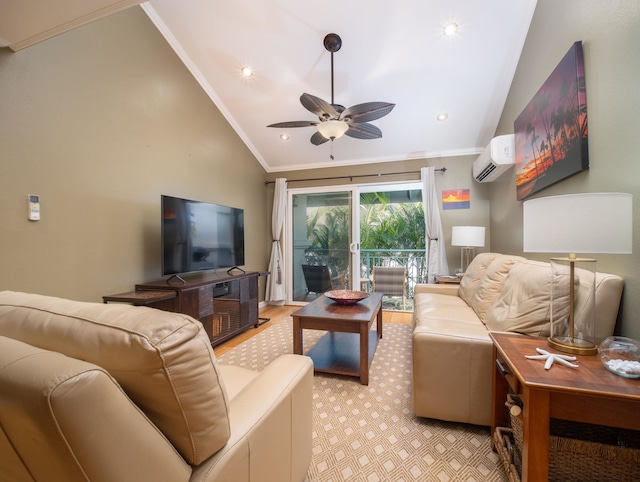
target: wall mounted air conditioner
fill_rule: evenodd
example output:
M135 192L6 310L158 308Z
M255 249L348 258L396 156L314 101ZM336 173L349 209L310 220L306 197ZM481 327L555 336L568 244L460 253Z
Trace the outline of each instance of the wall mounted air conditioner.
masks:
M513 134L498 136L493 138L485 149L473 163L473 175L476 181L481 183L494 181L512 166L514 165L515 152L514 138Z

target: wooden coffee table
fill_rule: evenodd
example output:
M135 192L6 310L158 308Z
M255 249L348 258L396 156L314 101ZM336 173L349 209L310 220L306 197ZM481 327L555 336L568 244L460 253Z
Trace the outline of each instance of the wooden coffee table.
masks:
M323 295L292 314L293 320L293 353L303 354L302 329L325 330L329 332L306 354L313 359L315 372L320 372L360 377L362 385L369 385L369 369L379 338L382 338L382 293L371 293L367 298L354 305L339 305ZM370 330L373 320L377 320L377 331Z

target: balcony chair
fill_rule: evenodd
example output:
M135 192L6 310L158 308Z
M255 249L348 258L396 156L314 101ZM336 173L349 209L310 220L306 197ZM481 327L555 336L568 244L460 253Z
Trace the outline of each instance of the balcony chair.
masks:
M383 293L384 296L393 297L402 297L402 304L403 310L406 309L406 298L405 294L406 274L406 267L386 267L374 266L372 269L372 276L371 280L372 284L372 292L376 292Z
M341 276L332 276L331 272L328 266L324 265L302 265L302 269L307 287L307 292L305 295L305 300L309 293L314 293L318 295L336 288L341 284Z

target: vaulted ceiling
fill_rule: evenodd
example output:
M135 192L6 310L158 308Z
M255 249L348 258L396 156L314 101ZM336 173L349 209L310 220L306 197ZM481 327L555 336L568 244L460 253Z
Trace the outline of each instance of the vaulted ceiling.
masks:
M496 130L532 17L537 0L404 0L393 2L382 0L327 0L318 3L295 0L150 0L141 6L264 168L270 172L317 167L475 154L485 147ZM21 48L72 27L139 3L134 0L5 0L0 5L0 45ZM299 99L303 92L331 102L331 55L322 44L327 33L338 33L343 45L334 55L334 103L348 106L378 100L397 104L389 114L371 122L382 131L381 139L359 140L347 136L315 146L309 141L315 126L284 129L265 127L270 124L287 121L318 121L317 117L302 106ZM443 27L452 21L458 25L457 34L444 36ZM241 74L244 67L253 69L250 78ZM442 112L448 116L443 122L436 118Z

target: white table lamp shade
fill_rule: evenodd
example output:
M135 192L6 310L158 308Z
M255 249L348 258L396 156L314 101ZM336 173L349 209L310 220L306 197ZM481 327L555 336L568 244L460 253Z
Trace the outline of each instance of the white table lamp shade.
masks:
M454 226L452 229L452 246L475 247L484 247L485 243L485 227L473 226Z
M523 202L523 252L568 253L569 258L551 258L550 280L551 284L550 329L549 345L558 350L581 355L592 355L597 353L595 333L596 320L595 307L595 259L576 258L575 253L596 253L630 254L632 250L632 195L624 193L583 193L533 199ZM582 305L581 310L575 308Z
M472 252L474 247L484 247L485 243L485 227L475 226L454 226L452 229L452 246L461 246L461 264L460 273L464 273L469 264L473 258Z

